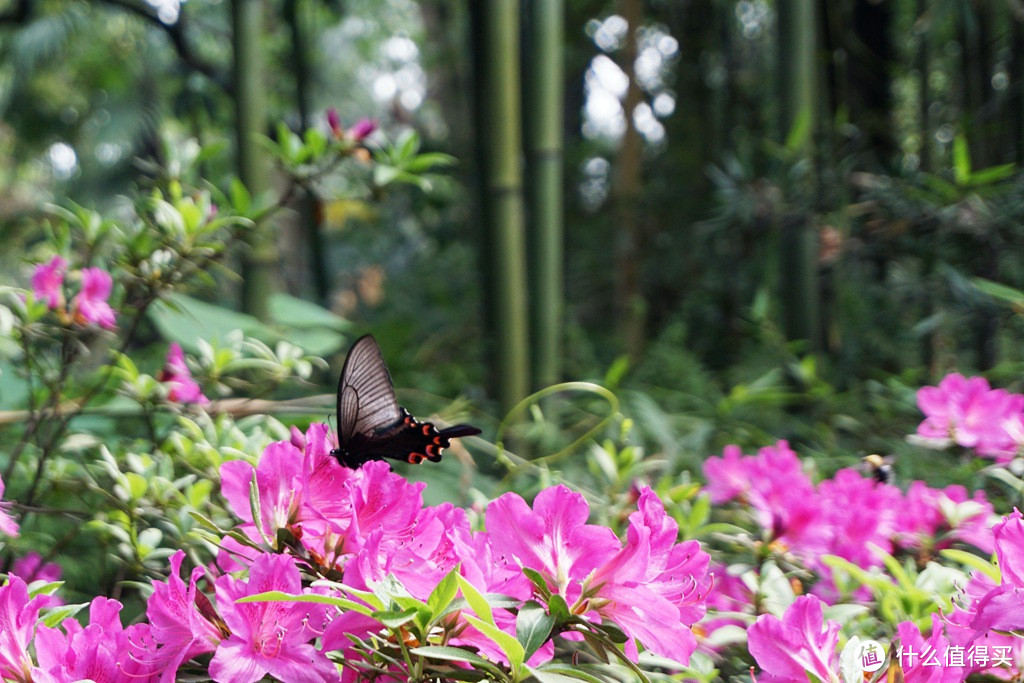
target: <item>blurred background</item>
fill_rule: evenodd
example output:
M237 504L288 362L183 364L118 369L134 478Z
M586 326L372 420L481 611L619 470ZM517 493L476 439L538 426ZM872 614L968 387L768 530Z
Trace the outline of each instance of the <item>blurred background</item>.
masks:
M492 425L529 392L566 379L591 379L616 391L642 442L682 470L729 442L758 446L785 437L837 467L867 453L898 450L918 419L912 392L951 370L982 371L1002 387L1018 384L1024 253L1019 247L1024 206L1024 6L1016 0L469 0L0 0L0 267L8 281L23 281L43 236L35 218L44 205L72 202L116 214L125 197L186 155L209 184L223 188L239 177L254 197L285 187L272 148L308 128L348 130L366 117L378 125L365 141L404 139L379 175L359 185L304 186L286 194L286 209L260 222L264 240L234 258L242 279L217 274L193 297L264 319L271 291L321 306L345 320L344 332L306 350L332 358L334 370L320 375L318 391L330 392L350 339L369 330L379 338L406 405L427 413L461 393L477 408L476 422ZM556 413L531 425L524 451L548 454L569 440L575 413ZM403 187L380 188L405 172L415 175ZM155 325L150 336L174 336L173 325Z

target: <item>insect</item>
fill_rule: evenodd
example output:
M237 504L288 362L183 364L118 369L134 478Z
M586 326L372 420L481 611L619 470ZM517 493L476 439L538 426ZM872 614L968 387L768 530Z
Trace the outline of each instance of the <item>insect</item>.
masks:
M893 465L895 457L891 455L884 456L877 454L871 454L862 458L862 468L870 473L875 480L881 483L889 484L893 483L894 477Z
M337 392L337 417L338 447L330 452L342 464L350 468L357 468L369 460L392 459L418 464L425 460L440 461L443 449L449 447L451 439L480 434L481 430L469 425L458 425L439 430L431 422L421 422L398 405L392 380L379 347L372 335L365 335L357 340L349 351L339 381Z

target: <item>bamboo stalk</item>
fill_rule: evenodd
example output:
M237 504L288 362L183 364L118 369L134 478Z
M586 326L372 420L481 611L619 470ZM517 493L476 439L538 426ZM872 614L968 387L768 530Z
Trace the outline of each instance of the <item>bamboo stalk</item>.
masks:
M533 383L538 388L556 383L561 379L561 364L564 302L563 266L564 250L563 193L563 84L564 8L562 0L530 0L529 5L529 42L526 75L526 114L523 125L527 134L529 223L530 320L532 337Z
M796 140L796 157L811 160L813 152L813 134L816 118L816 105L814 93L816 33L815 8L813 0L788 0L778 6L779 53L778 74L780 85L780 133L782 138ZM809 216L810 206L792 206L781 219L779 244L780 284L779 290L783 330L788 338L808 340L812 349L820 348L820 297L817 268L817 236ZM802 136L792 136L793 131L805 130ZM795 188L793 195L809 194Z
M490 283L486 295L492 327L489 334L495 360L497 385L494 392L505 410L509 409L528 393L528 324L521 146L521 118L519 58L520 25L518 0L490 0L470 9L479 13L476 68L478 95L478 138L482 159L481 203L483 212L485 282Z
M261 49L264 37L263 24L264 0L232 0L231 6L236 142L236 160L239 179L255 198L267 189L267 163L259 141L266 128L264 76ZM251 232L250 251L242 259L242 310L263 320L267 318L269 297L273 290L273 272L276 261L273 233L264 225L259 225Z

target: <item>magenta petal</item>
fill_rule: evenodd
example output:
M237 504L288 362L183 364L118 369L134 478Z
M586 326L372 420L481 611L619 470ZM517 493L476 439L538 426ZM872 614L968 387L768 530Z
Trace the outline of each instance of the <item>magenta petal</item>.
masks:
M996 551L1003 584L1009 583L1018 588L1024 588L1024 517L1017 509L992 529L995 539Z
M234 460L222 463L220 470L222 496L226 498L234 514L244 521L252 522L252 508L250 504L250 490L252 479L255 473L255 468L249 463L242 460Z
M212 679L218 683L252 683L263 677L268 671L264 663L257 660L251 651L251 646L238 639L232 638L221 643L218 648L209 666L209 673Z
M761 615L748 631L748 648L760 667L767 673L802 680L806 678L806 672L811 672L821 680L830 680L833 674L832 665L839 636L839 624L834 621L824 622L821 600L813 596L801 596L787 609L781 620L771 615Z
M50 309L55 309L63 304L63 282L67 261L59 256L55 256L46 264L38 264L35 268L32 278L33 295L40 301L45 301Z
M1004 584L986 594L976 605L975 616L970 625L979 635L994 629L1002 631L1016 631L1024 629L1024 589Z

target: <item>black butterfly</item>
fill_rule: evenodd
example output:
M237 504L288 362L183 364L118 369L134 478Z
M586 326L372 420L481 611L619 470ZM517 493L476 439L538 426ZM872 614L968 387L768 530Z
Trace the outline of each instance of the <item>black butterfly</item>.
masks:
M355 341L344 364L337 391L337 429L339 446L330 453L347 467L357 468L367 461L387 458L418 464L425 459L436 462L440 460L442 450L450 446L450 439L480 434L481 430L469 425L459 425L439 430L430 422L421 422L397 404L393 383L377 343L370 334Z

